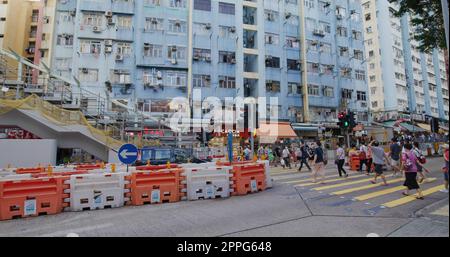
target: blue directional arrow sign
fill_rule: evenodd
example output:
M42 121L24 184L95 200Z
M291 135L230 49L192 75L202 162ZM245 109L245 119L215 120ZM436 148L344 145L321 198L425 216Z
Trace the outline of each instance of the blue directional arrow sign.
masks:
M131 144L125 144L119 149L118 153L118 157L121 162L125 164L131 164L135 162L137 160L138 156L138 149L135 145Z

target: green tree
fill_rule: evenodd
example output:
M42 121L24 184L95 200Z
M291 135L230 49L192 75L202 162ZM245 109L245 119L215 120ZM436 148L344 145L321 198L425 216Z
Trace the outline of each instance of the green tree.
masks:
M419 50L426 52L430 52L435 48L446 48L446 43L444 23L443 15L440 0L387 0L391 3L397 3L400 7L398 11L393 14L399 18L406 14L410 14L413 34L412 38L419 42Z

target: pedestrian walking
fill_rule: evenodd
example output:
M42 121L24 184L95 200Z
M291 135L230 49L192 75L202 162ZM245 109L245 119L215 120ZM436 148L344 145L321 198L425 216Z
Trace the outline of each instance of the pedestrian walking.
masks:
M359 151L359 159L360 161L359 172L362 172L363 168L363 165L365 165L367 170L368 166L367 165L367 147L366 147L364 142L361 142L361 145Z
M369 145L369 149L370 147L373 155L373 162L375 166L375 174L374 178L371 182L372 184L376 184L378 176L379 177L381 177L383 181L385 186L387 186L388 185L385 177L383 173L383 165L386 163L384 162L389 163L389 160L386 155L384 151L384 149L379 146L379 142L374 140Z
M338 147L336 151L336 161L335 161L338 168L338 173L341 178L343 173L345 177L348 177L348 175L344 168L343 169L345 162L345 151L342 145L342 143L338 143Z
M418 166L422 166L426 170L419 161L415 154L412 152L413 147L411 143L405 143L404 147L406 151L402 154L403 170L405 174L405 179L404 186L408 188L401 194L409 197L409 190L417 190L417 199L424 199L421 189L417 181Z
M324 161L325 161L324 156L324 152L321 146L322 146L320 141L316 141L316 146L314 152L314 161L313 159L314 164L313 175L313 182L317 184L317 177L320 176L321 180L321 184L325 183Z
M244 151L244 156L246 161L250 160L251 149L250 151L249 146L246 146L245 150Z
M366 166L367 164L367 170L366 175L371 175L369 174L373 172L372 168L373 164L373 154L371 148L367 147L367 154L366 152L367 161Z
M291 154L287 146L286 145L282 153L282 157L284 161L285 165L284 166L289 168L289 169L293 168L291 166L290 160L291 156Z
M308 146L303 142L302 141L300 148L301 155L300 160L300 165L298 171L301 172L303 165L304 164L308 169L310 171L312 170L309 164L308 165L309 153Z
M390 146L390 150L389 154L390 160L390 166L393 168L394 174L392 175L397 176L397 173L400 173L400 155L402 151L402 147L399 144L397 139L396 138L392 138Z
M426 159L423 155L418 142L414 142L412 151L415 155L418 160L422 165L426 163ZM424 168L423 170L422 166L418 166L417 169L418 174L420 178L419 181L419 183L423 183L423 182L426 178L425 174L424 173Z
M444 165L442 169L442 171L444 175L444 183L445 189L441 190L441 192L448 193L449 191L448 173L449 171L449 146L448 144L444 144L442 147L444 151Z

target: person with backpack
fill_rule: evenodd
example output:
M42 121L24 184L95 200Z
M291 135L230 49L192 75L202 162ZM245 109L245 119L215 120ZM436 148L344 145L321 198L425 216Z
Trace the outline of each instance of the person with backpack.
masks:
M307 160L309 157L308 149L307 145L303 142L302 141L300 148L300 165L298 171L301 172L304 163L310 172L312 170Z
M426 159L424 155L423 157L422 151L420 149L419 144L418 142L414 142L412 152L414 153L418 160L421 164L425 164L426 163ZM418 175L420 176L419 183L422 183L426 178L425 174L424 173L424 168L423 170L422 166L418 166L417 169Z
M360 161L359 172L362 172L363 168L363 165L365 165L367 170L368 170L367 159L367 147L366 147L364 142L361 142L361 145L359 151L359 159Z
M370 143L368 147L372 149L371 150L373 155L373 160L375 167L375 173L374 180L371 181L372 184L376 184L377 179L380 175L383 181L385 186L387 186L388 185L385 177L383 173L383 166L385 162L388 163L388 159L385 153L383 148L379 146L379 142L374 140Z
M409 142L404 144L404 149L406 150L402 154L402 160L403 166L402 164L403 171L405 175L405 179L404 186L408 188L402 193L405 196L409 196L409 191L414 189L417 191L417 195L416 199L424 200L424 198L420 187L417 181L417 175L419 166L423 167L423 169L428 170L422 166L418 159L412 150L413 146Z
M325 182L325 175L324 168L326 160L324 156L324 151L321 146L322 145L320 141L316 141L316 147L314 151L314 162L313 179L313 183L317 183L317 178L318 174L321 178L321 182L319 183L324 184Z

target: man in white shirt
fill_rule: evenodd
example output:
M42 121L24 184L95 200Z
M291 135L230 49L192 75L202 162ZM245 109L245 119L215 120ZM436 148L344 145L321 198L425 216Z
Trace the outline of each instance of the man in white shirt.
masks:
M286 145L282 153L282 156L285 162L285 165L291 169L290 159L290 155L291 155L289 150L287 146Z

